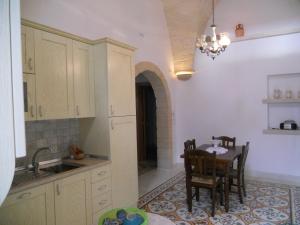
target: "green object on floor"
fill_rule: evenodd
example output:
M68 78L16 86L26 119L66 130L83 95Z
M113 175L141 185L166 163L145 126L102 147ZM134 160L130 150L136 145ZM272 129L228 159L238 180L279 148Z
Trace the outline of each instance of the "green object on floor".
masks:
M144 222L140 225L148 225L148 218L147 214L144 210L136 208L124 208L124 209L127 213L128 214L139 214L144 220ZM105 213L100 217L98 225L103 225L104 220L107 218L112 219L116 219L117 217L117 213L119 210L123 210L120 208L115 208Z

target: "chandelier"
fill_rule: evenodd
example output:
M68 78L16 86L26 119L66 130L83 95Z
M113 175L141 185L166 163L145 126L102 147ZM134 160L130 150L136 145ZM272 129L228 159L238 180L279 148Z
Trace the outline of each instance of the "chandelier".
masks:
M197 38L196 47L200 49L201 53L205 53L206 55L210 57L214 60L216 56L221 54L221 53L225 51L226 47L230 44L230 40L227 33L224 33L216 34L216 28L214 14L214 0L212 0L212 4L213 18L212 25L210 26L212 30L212 36L206 35L202 35L201 38Z

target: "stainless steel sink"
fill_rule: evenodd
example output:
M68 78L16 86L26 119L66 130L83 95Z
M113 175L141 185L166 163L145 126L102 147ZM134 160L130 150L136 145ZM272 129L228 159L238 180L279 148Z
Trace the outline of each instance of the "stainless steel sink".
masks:
M47 177L52 176L56 174L61 173L75 169L85 166L84 165L73 163L66 163L60 160L61 161L56 161L55 163L43 164L36 173L33 168L23 169L16 172L15 173L14 178L12 183L12 187L18 186L18 185L30 182Z
M44 168L40 168L41 171L47 171L45 172L55 173L55 174L64 172L75 169L83 166L79 164L70 164L62 163L60 164L59 164L51 166Z

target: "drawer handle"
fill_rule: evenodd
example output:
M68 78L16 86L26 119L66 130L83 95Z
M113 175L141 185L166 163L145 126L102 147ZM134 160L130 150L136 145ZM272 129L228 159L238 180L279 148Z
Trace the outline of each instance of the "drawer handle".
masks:
M98 203L100 206L101 206L106 204L107 202L107 200L103 200Z
M99 187L98 190L99 191L105 190L107 186L108 185L103 185Z
M19 200L27 198L31 196L31 192L27 192L25 193L24 193L18 196L17 199L19 199Z
M106 171L102 171L98 173L98 176L102 176L106 174Z

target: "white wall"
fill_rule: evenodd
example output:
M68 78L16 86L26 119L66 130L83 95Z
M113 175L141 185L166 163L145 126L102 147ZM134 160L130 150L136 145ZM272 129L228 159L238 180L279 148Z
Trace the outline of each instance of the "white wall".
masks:
M225 31L230 33L231 39L235 39L234 34L235 26L239 23L244 24L246 38L261 36L295 32L295 31L300 32L300 0L237 0L221 0L217 6L215 12L215 22L217 26L217 31L221 32Z
M197 50L194 65L196 73L193 78L186 82L176 82L176 115L177 131L176 135L177 156L182 152L182 146L185 139L195 137L199 143L207 142L212 136L225 135L237 137L238 144L243 144L250 140L251 147L247 164L249 176L262 177L280 181L297 181L300 185L300 136L263 135L262 130L267 128L267 106L262 103L262 99L267 96L267 75L272 74L300 73L300 33L292 34L232 43L224 53L217 57L214 61ZM268 34L276 34L300 30L300 0L294 0L258 0L248 1L222 0L216 8L216 23L220 31L226 31L234 35L234 28L237 23L245 23L246 33L246 38Z
M195 62L196 73L193 78L186 82L177 84L176 97L177 106L176 111L177 131L177 145L181 147L184 139L195 137L199 143L207 142L212 136L225 135L237 137L238 144L243 144L249 140L251 145L247 167L254 176L271 175L264 173L280 174L300 177L300 136L289 136L267 135L262 134L262 130L267 127L267 106L262 103L262 99L267 96L267 74L293 73L300 72L300 34L290 35L233 43L224 53L213 60L197 51ZM179 147L178 154L183 150Z

